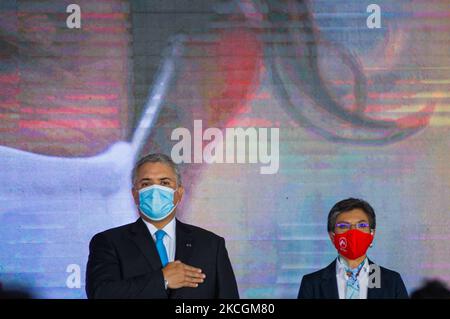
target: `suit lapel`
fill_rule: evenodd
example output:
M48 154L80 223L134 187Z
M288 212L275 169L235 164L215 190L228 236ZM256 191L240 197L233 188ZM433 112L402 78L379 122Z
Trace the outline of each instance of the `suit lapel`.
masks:
M379 288L368 288L367 297L367 299L378 299L382 298L382 292L383 292L381 287ZM369 258L369 265L370 265L374 264ZM380 272L380 276L382 275ZM369 276L369 280L370 282L370 278ZM370 274L369 275L370 277Z
M337 287L336 272L336 260L323 270L321 285L321 289L323 296L323 298L328 299L339 299L339 295ZM368 288L367 299L378 299L382 298L383 293L382 288ZM369 265L374 264L370 259L369 261Z
M187 226L180 221L176 220L176 243L175 260L179 260L184 263L190 265L189 261L192 253L193 245L193 239ZM190 291L183 288L180 289L170 290L169 295L169 299L186 298L184 295L187 291Z
M336 260L334 260L330 265L325 268L322 274L321 287L321 291L324 299L339 299L338 288L337 290L336 269Z
M184 263L189 264L189 260L192 253L193 245L194 245L192 235L191 237L190 231L185 224L177 220L176 221L176 245L175 260L179 260Z
M148 229L143 220L140 217L132 226L130 231L131 233L131 238L141 251L150 265L153 270L157 270L163 268L153 239Z

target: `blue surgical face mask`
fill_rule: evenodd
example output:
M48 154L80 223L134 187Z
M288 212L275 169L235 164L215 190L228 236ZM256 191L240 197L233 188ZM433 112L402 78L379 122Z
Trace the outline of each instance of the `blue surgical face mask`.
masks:
M153 186L146 187L139 190L139 208L142 214L143 214L151 220L156 221L162 220L168 216L172 213L176 206L173 202L175 190L171 188L159 185L151 185Z

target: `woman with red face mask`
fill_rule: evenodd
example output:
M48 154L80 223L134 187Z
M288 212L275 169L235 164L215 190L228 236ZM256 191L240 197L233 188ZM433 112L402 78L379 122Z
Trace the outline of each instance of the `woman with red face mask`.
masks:
M331 240L338 252L338 257L327 267L318 271L304 276L302 280L298 296L299 299L396 299L408 298L408 294L400 274L396 272L377 265L367 258L366 253L374 238L376 225L376 218L374 210L365 200L349 198L335 204L328 215L328 232Z

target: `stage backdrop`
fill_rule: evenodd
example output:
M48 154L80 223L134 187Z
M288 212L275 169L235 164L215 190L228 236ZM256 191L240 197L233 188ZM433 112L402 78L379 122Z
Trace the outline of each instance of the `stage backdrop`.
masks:
M57 0L1 0L0 11L0 281L4 289L22 289L39 298L85 298L85 272L89 241L95 233L134 221L138 216L131 197L130 171L136 158L148 152L164 152L181 162L186 194L177 214L181 220L213 231L225 238L242 298L295 298L303 275L328 265L337 256L326 232L326 217L333 203L348 197L361 197L372 204L377 214L377 234L369 255L377 263L400 272L410 292L426 278L437 277L450 283L450 151L450 8L447 0L403 0L293 1L248 0L222 1L198 0Z

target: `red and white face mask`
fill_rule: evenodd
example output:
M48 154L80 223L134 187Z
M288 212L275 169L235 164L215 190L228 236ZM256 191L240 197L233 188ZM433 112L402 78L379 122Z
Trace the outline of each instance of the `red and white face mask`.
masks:
M366 254L366 252L373 240L373 234L364 232L356 229L351 229L342 234L334 234L334 244L339 253L343 256L351 260L356 259Z

